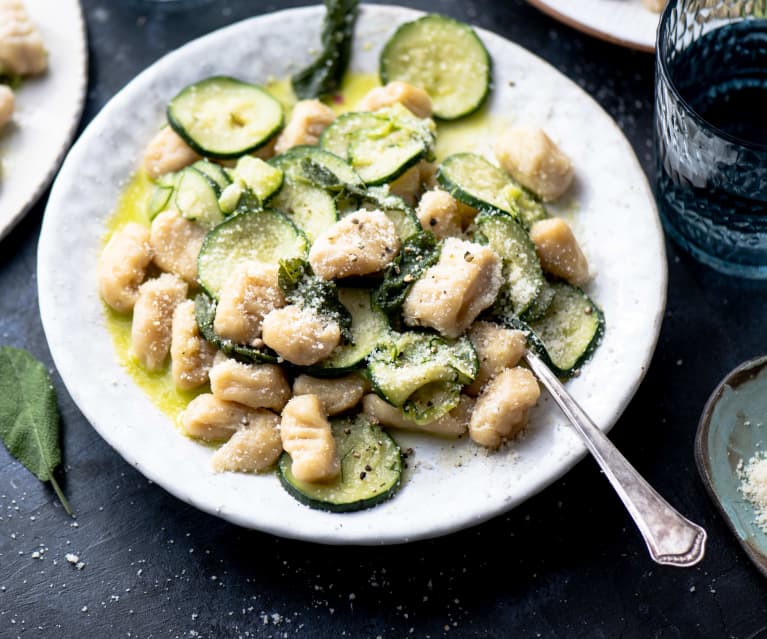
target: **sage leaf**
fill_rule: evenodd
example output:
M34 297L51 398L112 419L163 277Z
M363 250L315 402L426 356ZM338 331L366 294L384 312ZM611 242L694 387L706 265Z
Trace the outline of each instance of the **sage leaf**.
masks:
M72 516L71 509L53 474L53 470L61 463L61 454L59 446L59 417L55 390L45 366L26 351L4 345L0 350L0 438L10 453L41 481L50 481L66 512Z
M350 58L355 23L358 12L359 0L325 0L326 13L321 34L322 50L320 54L310 65L293 76L291 80L294 92L301 99L327 97L339 88Z

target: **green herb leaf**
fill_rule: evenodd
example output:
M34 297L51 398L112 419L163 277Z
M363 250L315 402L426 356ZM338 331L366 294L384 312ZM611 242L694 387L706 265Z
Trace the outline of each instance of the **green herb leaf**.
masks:
M305 308L309 308L328 320L338 323L342 334L347 343L352 342L351 327L351 316L346 308L340 302L338 298L338 289L334 282L321 279L313 273L309 263L298 257L280 261L278 277L279 286L288 302Z
M425 270L437 262L440 254L440 247L431 233L422 232L405 241L400 252L392 263L386 267L383 281L373 294L373 300L375 304L391 317L398 314L414 282L421 277Z
M0 437L10 453L41 481L50 481L67 513L72 515L71 509L52 472L61 462L59 443L59 418L55 390L45 366L24 350L5 346L0 348Z
M318 58L310 65L292 77L293 90L300 99L304 99L328 96L338 89L350 58L354 26L358 11L359 0L325 0L326 11L321 38L323 49Z

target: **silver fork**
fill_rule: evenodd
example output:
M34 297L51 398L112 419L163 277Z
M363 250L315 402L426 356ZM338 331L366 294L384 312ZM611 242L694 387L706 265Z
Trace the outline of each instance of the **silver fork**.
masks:
M653 489L593 422L539 357L529 350L525 356L526 362L549 392L583 440L623 502L638 527L653 560L660 564L682 567L694 566L705 556L706 530L682 516Z

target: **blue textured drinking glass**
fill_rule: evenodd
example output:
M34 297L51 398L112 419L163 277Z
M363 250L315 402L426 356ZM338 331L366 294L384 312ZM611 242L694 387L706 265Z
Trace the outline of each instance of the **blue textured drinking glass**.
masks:
M656 195L664 227L669 236L699 260L724 273L751 278L767 278L767 19L767 0L670 0L661 16L656 52L655 117Z

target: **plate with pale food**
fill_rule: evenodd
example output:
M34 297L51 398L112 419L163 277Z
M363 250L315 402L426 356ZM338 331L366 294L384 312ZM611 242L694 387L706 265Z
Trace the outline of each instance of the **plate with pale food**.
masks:
M576 0L527 0L535 7L567 25L601 39L629 48L650 52L654 51L659 16L665 5L665 0Z
M179 498L230 521L274 534L325 543L397 543L449 533L504 512L556 480L586 451L521 359L528 348L539 354L604 430L613 425L641 382L654 349L665 303L666 266L662 235L651 193L635 155L613 121L576 85L530 53L503 38L450 18L397 7L362 6L355 24L356 3L329 1L326 6L289 10L248 20L210 34L168 55L129 83L94 120L65 160L46 211L39 249L39 294L44 327L58 371L77 404L101 435L132 465ZM318 58L294 46L296 39L324 44Z
M87 51L84 21L78 0L0 0L0 239L4 236L34 203L50 182L74 135L83 109L87 79Z

